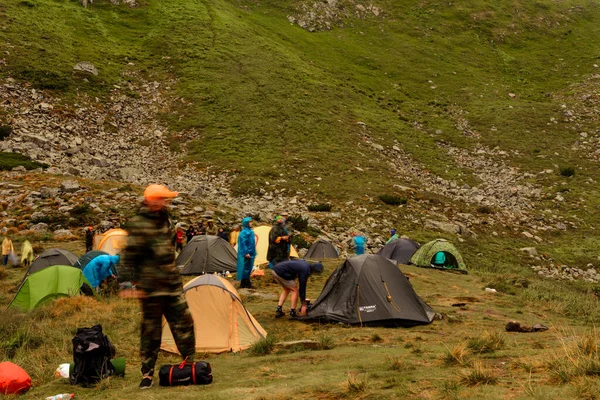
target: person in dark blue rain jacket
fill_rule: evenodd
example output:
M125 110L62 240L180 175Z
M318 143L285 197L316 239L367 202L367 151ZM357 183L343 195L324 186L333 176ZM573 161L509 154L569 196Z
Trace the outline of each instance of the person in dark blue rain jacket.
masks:
M252 217L247 217L242 220L242 230L239 235L238 240L238 247L237 251L238 255L237 268L237 278L241 281L240 288L252 288L250 280L250 275L252 271L256 254L256 243L254 231L252 229Z
M116 276L116 266L120 260L120 255L101 255L91 260L83 269L83 274L93 288L97 289L103 281L112 276Z

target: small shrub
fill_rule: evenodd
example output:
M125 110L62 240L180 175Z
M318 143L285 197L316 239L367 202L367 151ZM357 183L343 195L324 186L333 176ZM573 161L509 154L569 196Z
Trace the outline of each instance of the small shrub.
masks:
M407 203L407 199L403 197L393 195L389 195L386 194L378 196L378 197L382 202L388 205L403 205Z
M560 175L566 177L571 177L575 175L575 169L572 167L561 167L560 170Z
M273 350L275 345L275 340L274 336L268 336L261 339L254 343L249 349L250 355L255 356L262 356L270 354Z
M28 157L24 155L18 153L0 152L0 170L11 170L16 167L21 166L25 167L28 170L39 168L47 168L48 165L41 163L33 161Z
M383 340L381 336L377 333L375 333L370 337L371 342L376 343L382 342Z
M298 235L293 235L292 238L291 243L297 248L306 248L306 249L310 248L310 243L305 240L302 236Z
M319 228L311 226L308 226L306 232L312 237L318 237L322 232Z
M308 205L308 211L315 212L327 212L331 211L332 207L332 205L328 203L319 203L321 204L316 204Z
M504 335L500 333L494 332L490 333L486 332L480 337L470 338L467 343L467 347L475 353L490 353L500 349L504 347Z
M479 206L476 211L482 214L492 214L494 213L493 209L488 206Z
M473 368L466 372L462 374L460 381L468 386L476 386L482 384L487 385L491 385L496 384L498 380L491 370L486 369L480 361L474 362Z
M300 215L291 215L293 216L288 216L288 218L286 222L290 222L295 230L304 232L307 230L308 226L308 217L304 218Z
M0 140L3 140L9 136L10 136L13 130L11 126L9 125L0 125Z
M367 386L367 381L366 377L361 376L353 374L349 374L347 381L347 387L349 392L353 394L358 394L362 393L366 390Z
M450 348L443 358L444 364L449 365L454 365L458 364L464 366L469 364L467 359L470 354L470 351L465 343L461 343L454 346L450 351Z

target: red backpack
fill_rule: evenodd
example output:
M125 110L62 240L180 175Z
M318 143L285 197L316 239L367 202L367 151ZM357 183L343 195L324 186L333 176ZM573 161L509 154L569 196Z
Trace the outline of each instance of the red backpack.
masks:
M7 361L0 363L0 394L21 394L27 392L32 386L32 382L30 377L25 370L17 365Z

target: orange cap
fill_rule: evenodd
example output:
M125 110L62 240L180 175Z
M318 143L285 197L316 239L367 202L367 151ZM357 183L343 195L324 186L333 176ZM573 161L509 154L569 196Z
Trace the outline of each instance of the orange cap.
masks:
M178 196L178 192L170 191L166 186L157 184L151 184L145 189L144 193L144 197L149 200L153 200L163 198L173 198Z

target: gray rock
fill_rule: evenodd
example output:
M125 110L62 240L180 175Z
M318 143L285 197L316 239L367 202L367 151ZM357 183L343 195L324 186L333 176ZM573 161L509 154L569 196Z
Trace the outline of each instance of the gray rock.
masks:
M80 184L76 181L70 180L66 180L61 183L61 188L60 188L63 193L73 193L79 190L80 188Z
M457 224L450 222L437 221L431 220L427 220L425 223L425 229L430 229L437 230L454 234L461 234L461 227Z
M43 212L39 211L35 211L31 216L31 221L35 223L36 222L38 222L44 219L46 216Z
M90 62L84 61L76 64L73 69L76 71L87 73L97 76L99 74L98 71L95 66Z
M49 227L48 224L44 223L38 223L36 224L31 226L30 229L37 232L41 232L48 231Z
M520 248L519 250L528 254L533 257L537 256L538 254L538 253L535 247L523 247L525 248Z
M55 238L67 237L71 237L74 236L70 230L66 229L60 229L55 231L54 230L53 234Z

